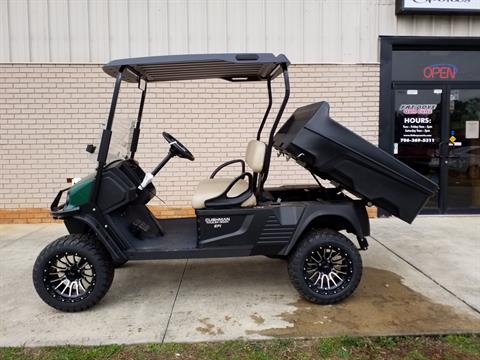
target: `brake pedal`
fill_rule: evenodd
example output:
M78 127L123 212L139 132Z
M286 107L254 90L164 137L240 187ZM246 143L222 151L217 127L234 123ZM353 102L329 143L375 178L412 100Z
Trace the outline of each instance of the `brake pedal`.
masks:
M145 222L140 219L135 219L130 225L130 230L134 235L138 237L138 236L147 233L150 229L152 227Z

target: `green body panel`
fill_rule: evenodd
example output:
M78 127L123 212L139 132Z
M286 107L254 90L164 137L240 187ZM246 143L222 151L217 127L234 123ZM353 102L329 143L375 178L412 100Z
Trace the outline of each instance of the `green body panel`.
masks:
M74 207L86 204L89 200L95 177L95 174L90 174L74 185L71 188L68 193L68 202L67 207Z

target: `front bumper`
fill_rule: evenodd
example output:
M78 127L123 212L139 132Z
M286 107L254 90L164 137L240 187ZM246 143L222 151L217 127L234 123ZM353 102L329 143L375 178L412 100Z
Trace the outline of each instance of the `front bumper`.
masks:
M53 218L56 219L60 219L74 214L78 212L80 208L79 206L73 207L66 205L66 203L59 204L63 194L71 188L72 187L69 187L64 189L60 190L54 199L50 207L50 212Z

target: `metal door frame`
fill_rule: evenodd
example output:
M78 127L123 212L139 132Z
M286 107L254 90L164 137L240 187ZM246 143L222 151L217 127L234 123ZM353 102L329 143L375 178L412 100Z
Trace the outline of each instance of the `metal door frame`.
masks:
M442 85L438 83L430 83L430 84L410 82L407 83L403 82L392 83L391 95L392 95L390 112L392 115L392 123L395 122L395 90L428 90L441 89L442 91L441 95L440 124L439 162L439 186L440 188L438 196L438 209L423 209L421 213L424 214L443 214L446 201L446 197L445 186L447 186L447 179L448 174L444 158L446 157L445 151L442 149L442 145L446 142L448 147L448 138L447 134L448 132L449 118L447 122L445 116L445 111L448 111L447 94L448 93L446 85ZM390 140L393 145L395 132L393 125Z
M393 83L392 76L392 54L394 50L406 49L407 50L422 50L426 49L445 50L475 50L480 51L480 37L462 37L432 36L428 37L416 36L379 36L380 48L380 71L379 114L379 131L378 144L380 148L393 155L394 114L392 110L394 106L393 102L394 98L394 86L406 86L413 89L430 88L444 88L442 100L447 111L441 110L449 120L442 121L442 135L448 133L448 129L443 129L448 127L450 122L448 109L450 89L471 89L480 88L480 81L448 81L442 80L398 82ZM480 208L476 209L454 209L446 211L447 214L476 214L480 213ZM379 209L378 216L390 216L385 210ZM443 182L448 181L448 173L446 173ZM424 214L433 212L427 211L421 212ZM442 213L439 211L434 213Z
M390 109L392 125L395 120L395 90L429 90L442 89L441 100L441 114L439 154L439 184L438 209L423 209L420 214L480 214L480 208L448 208L447 195L449 190L448 179L449 144L450 128L450 111L449 107L451 90L474 89L480 90L480 82L454 82L435 83L415 82L393 82L391 89L391 109ZM393 147L394 139L394 126L392 126L392 131L390 135L390 142Z

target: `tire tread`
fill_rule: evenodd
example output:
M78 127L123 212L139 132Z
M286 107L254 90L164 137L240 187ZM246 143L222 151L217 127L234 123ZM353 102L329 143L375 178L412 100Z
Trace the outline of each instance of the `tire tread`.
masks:
M348 238L336 231L329 229L314 229L305 235L294 250L289 259L288 268L288 273L292 284L299 293L307 300L313 303L327 305L337 303L351 296L356 289L360 281L362 274L362 261L358 250L355 246ZM358 268L358 272L354 282L348 287L346 291L340 293L335 296L318 298L306 290L303 276L304 256L316 243L330 241L337 242L351 251L354 258L352 259Z
M84 311L98 303L105 295L108 291L113 281L114 275L114 267L110 256L102 244L96 238L91 235L85 234L70 234L61 237L46 246L37 257L33 270L33 283L36 290L40 297L49 305L59 310L67 312L73 312ZM81 301L73 303L61 302L51 297L44 287L43 278L43 270L46 262L51 258L53 254L63 251L63 249L77 249L86 253L91 257L96 259L98 263L96 266L97 278L94 291L88 297ZM98 281L98 273L103 271L106 275L104 281Z

